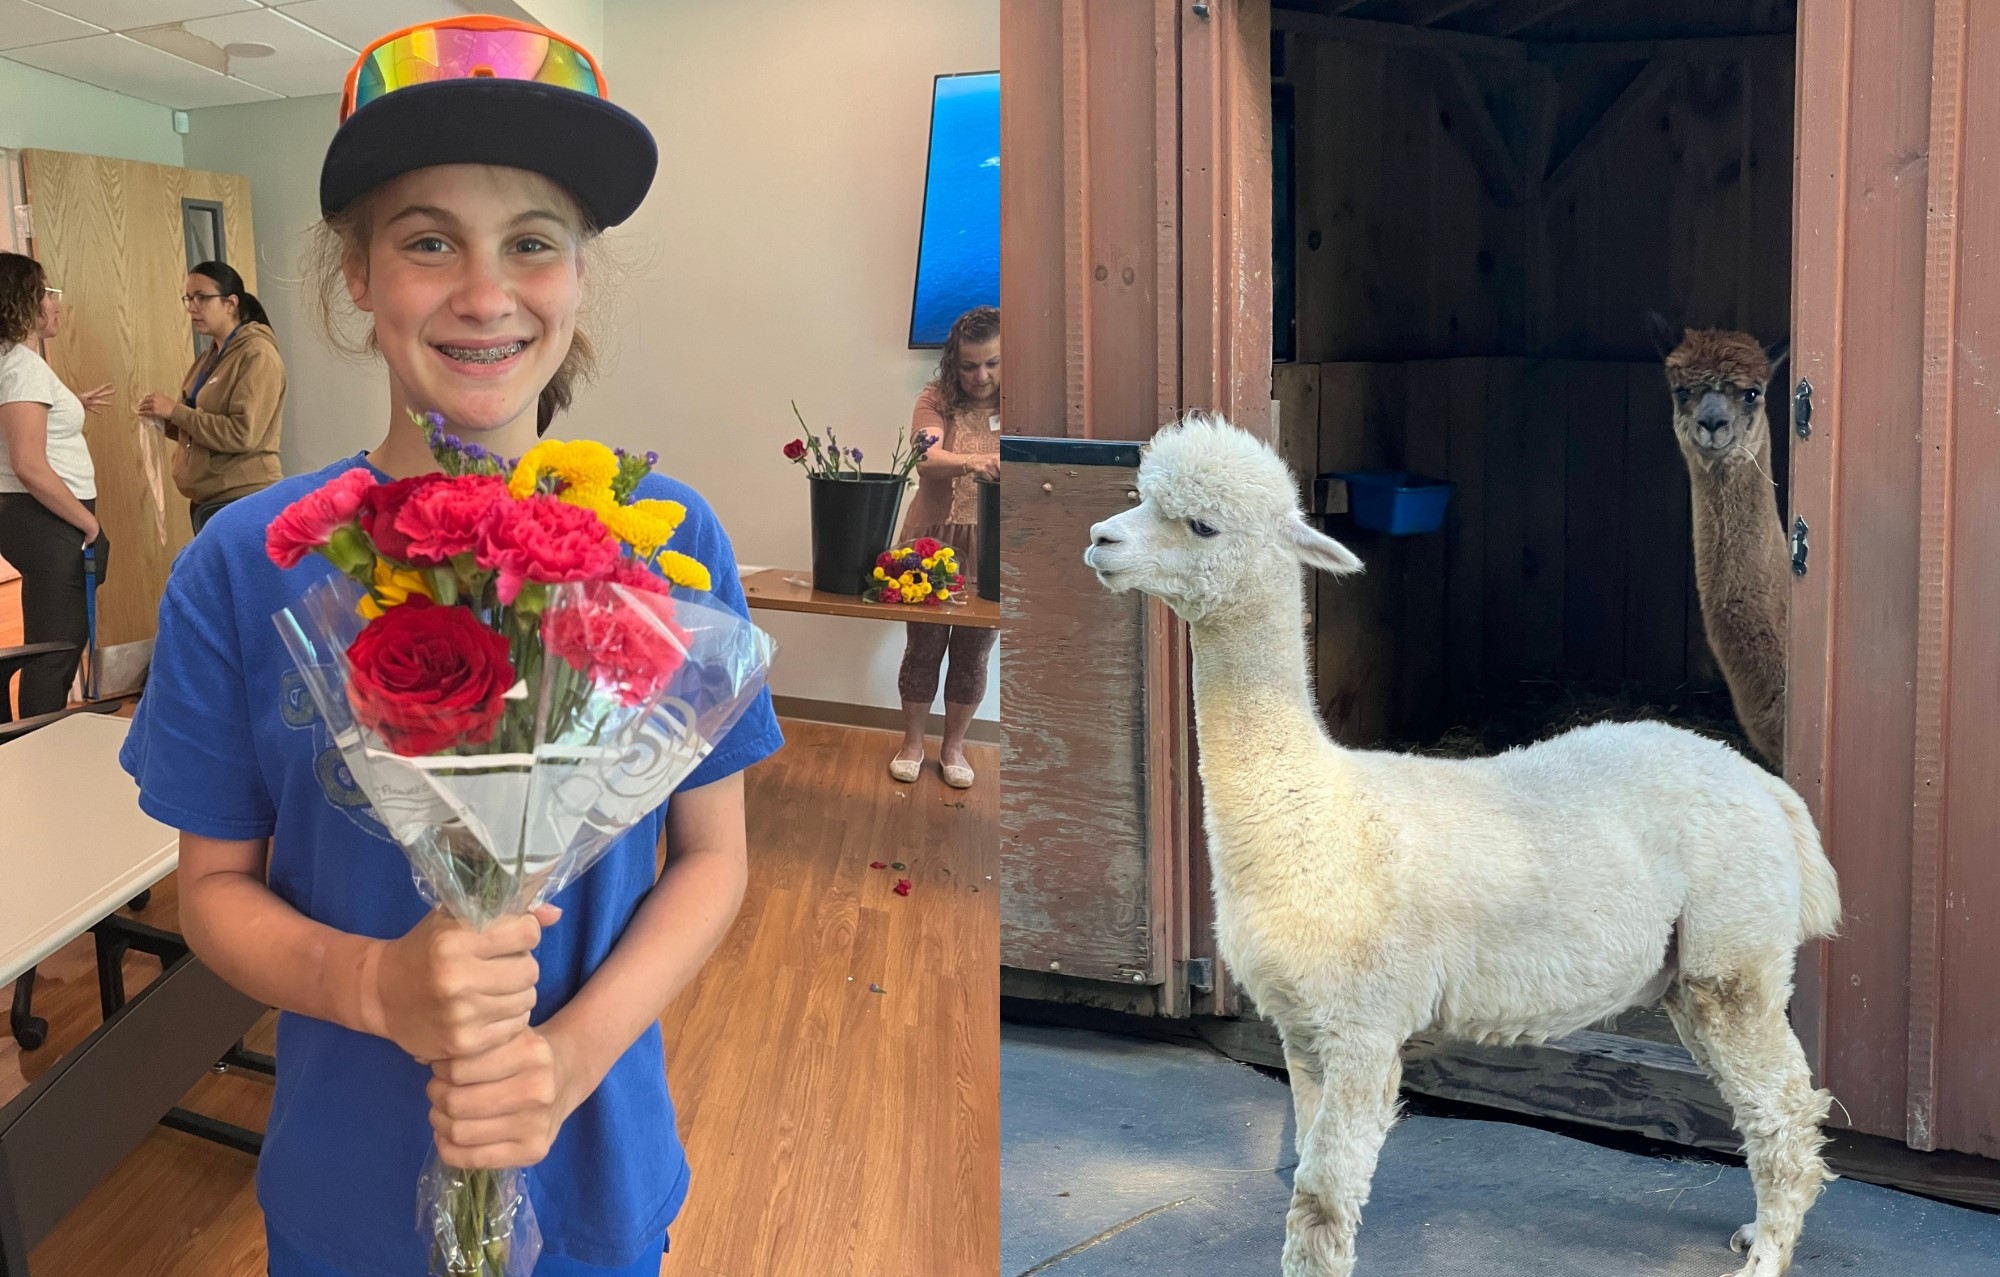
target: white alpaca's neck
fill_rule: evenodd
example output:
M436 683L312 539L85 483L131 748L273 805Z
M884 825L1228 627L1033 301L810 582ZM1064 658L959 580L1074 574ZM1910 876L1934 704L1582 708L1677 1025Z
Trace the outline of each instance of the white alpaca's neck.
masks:
M1243 860L1252 850L1231 836L1230 831L1262 827L1293 814L1284 808L1289 796L1301 799L1297 816L1308 819L1312 805L1285 783L1285 777L1311 773L1323 783L1329 756L1338 753L1323 729L1310 692L1300 594L1295 589L1256 603L1240 605L1225 617L1190 625L1194 691L1201 774L1211 836L1209 852L1217 867L1219 888L1242 883L1254 867Z

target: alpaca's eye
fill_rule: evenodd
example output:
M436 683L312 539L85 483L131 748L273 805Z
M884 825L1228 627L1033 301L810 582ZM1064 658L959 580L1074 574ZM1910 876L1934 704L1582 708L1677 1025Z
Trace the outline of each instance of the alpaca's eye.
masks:
M1748 406L1754 406L1758 400L1760 392L1754 388L1743 390L1743 402Z
M1674 397L1677 403L1684 406L1690 401L1690 392L1685 388L1677 388L1674 392Z
M1188 526L1197 537L1208 538L1217 535L1217 529L1203 521L1196 519L1191 519Z

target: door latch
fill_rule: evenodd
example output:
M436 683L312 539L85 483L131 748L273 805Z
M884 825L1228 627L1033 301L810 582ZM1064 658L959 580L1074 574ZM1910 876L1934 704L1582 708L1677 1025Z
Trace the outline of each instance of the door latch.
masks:
M1797 517L1792 532L1791 546L1792 552L1792 569L1795 575L1803 577L1806 573L1809 549L1808 540L1809 527L1803 517Z
M1187 982L1190 989L1197 992L1211 992L1214 986L1213 971L1213 958L1193 958L1187 960L1185 966Z
M1802 378L1796 387L1794 401L1794 419L1796 435L1801 439L1809 439L1811 432L1810 425L1813 411L1812 398L1812 388L1809 381Z

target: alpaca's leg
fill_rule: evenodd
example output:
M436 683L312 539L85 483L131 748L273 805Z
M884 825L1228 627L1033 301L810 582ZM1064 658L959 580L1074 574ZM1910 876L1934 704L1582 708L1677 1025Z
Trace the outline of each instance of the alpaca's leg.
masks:
M1321 1066L1312 1042L1304 1035L1288 1033L1281 1024L1279 1030L1295 1112L1295 1151L1303 1155L1308 1132L1319 1110L1322 1085Z
M1383 1140L1394 1120L1401 1074L1400 1043L1325 1037L1318 1043L1321 1068L1319 1107L1301 1141L1283 1258L1283 1277L1351 1277L1355 1262L1355 1239Z
M1786 1019L1783 972L1769 969L1720 978L1683 976L1663 1000L1666 1008L1691 1053L1718 1085L1741 1131L1757 1202L1756 1223L1739 1231L1731 1244L1750 1252L1739 1277L1778 1277L1787 1270L1806 1215L1830 1177L1819 1151L1825 1141L1821 1131L1831 1099L1829 1092L1813 1088L1804 1054Z

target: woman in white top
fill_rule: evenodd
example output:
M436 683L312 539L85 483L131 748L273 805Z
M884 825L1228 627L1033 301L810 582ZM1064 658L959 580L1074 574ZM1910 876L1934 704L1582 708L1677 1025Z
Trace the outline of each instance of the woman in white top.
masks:
M104 539L94 512L96 492L92 460L83 435L84 415L110 402L111 386L98 387L79 399L60 380L31 343L56 337L60 321L60 291L49 286L39 263L19 254L0 253L0 555L21 573L24 638L27 643L62 642L74 647L23 667L18 697L20 715L27 717L63 709L88 638L83 549Z

